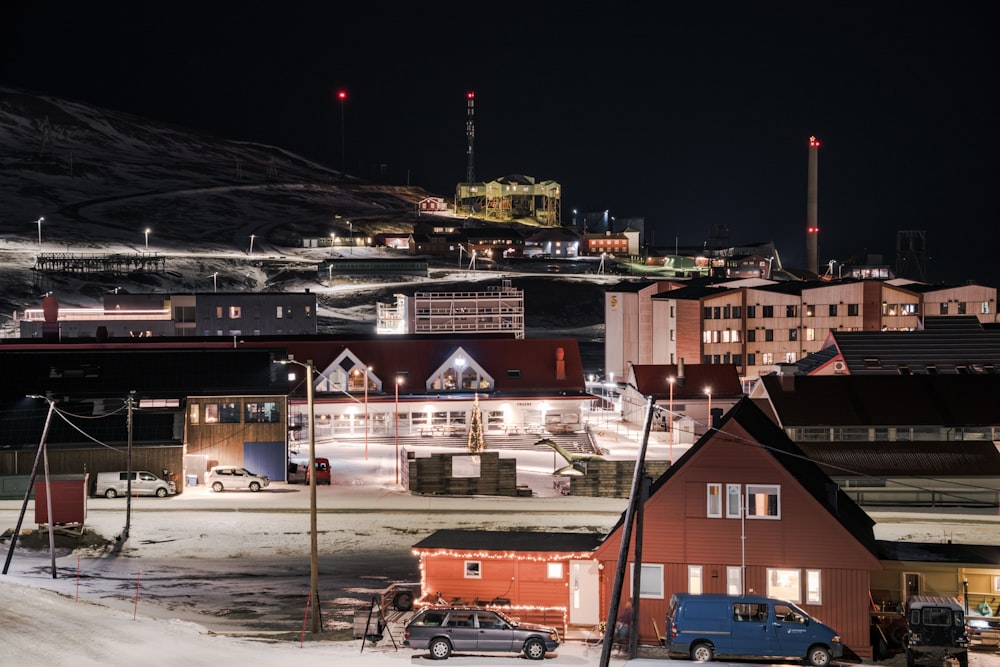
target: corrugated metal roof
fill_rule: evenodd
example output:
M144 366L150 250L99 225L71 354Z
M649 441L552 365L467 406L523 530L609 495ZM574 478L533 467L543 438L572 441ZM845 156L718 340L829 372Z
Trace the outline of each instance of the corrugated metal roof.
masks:
M859 476L872 477L921 476L946 477L991 476L1000 475L1000 454L993 442L966 442L861 442L799 443L802 449L824 472L832 477Z
M761 384L783 426L935 426L958 427L1000 425L1000 375L852 375L832 376L772 375L760 377Z
M876 544L878 558L882 560L979 565L994 567L1000 562L1000 546L986 545L974 545L943 543L921 543L878 540Z

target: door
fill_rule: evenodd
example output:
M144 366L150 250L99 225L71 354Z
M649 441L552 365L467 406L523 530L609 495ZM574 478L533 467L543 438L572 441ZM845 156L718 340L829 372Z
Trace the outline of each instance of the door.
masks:
M513 651L513 630L508 623L494 613L487 611L477 612L478 637L477 650L482 651Z
M775 620L773 624L777 652L773 655L789 657L804 657L815 635L810 630L807 619L802 613L788 605L776 603L774 607Z
M716 651L723 654L750 656L770 656L775 654L774 635L770 627L770 605L766 603L755 603L735 602L732 606L733 617L731 638L731 645L727 650L720 646Z
M478 630L475 626L475 613L470 611L452 611L449 615L445 632L451 640L454 651L476 651L478 644Z
M599 570L597 562L592 560L574 560L569 562L569 625L575 625L592 626L598 623L600 614L599 591Z

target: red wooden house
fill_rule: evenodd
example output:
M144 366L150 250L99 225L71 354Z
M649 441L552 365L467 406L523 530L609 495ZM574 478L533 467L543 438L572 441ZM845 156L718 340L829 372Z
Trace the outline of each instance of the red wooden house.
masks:
M707 433L652 485L643 513L641 582L638 618L640 642L656 643L673 592L762 594L794 601L810 614L837 629L846 647L859 657L871 659L869 604L869 573L883 569L876 555L872 520L747 398L735 405L714 430ZM601 610L609 610L623 527L622 521L594 552L600 574ZM630 607L637 531L633 531L619 609Z
M537 622L557 627L564 636L568 625L586 625L592 628L598 621L597 588L580 586L582 580L595 580L597 563L591 557L603 536L592 533L513 532L465 530L438 530L412 547L420 559L422 602L431 603L441 600L448 603L494 606L524 621Z

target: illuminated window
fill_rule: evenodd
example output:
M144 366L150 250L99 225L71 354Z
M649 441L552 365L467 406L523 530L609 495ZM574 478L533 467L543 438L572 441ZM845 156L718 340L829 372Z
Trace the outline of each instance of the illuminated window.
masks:
M821 586L821 572L818 570L806 570L806 598L805 603L808 604L818 605L822 603Z
M738 566L728 566L726 570L727 576L727 594L732 595L741 595L743 591L742 580L742 569Z
M205 422L206 424L219 423L219 405L215 403L204 404Z
M276 309L276 319L282 319L283 315L283 307L281 306L277 306Z
M563 562L551 562L546 564L546 575L548 579L563 579L564 573Z
M805 328L805 341L815 341L816 337L815 328Z
M717 483L709 483L707 486L707 518L721 518L722 514L722 493L721 484Z
M481 561L465 561L464 568L464 574L465 578L475 578L479 579L482 578Z
M780 519L780 486L774 485L747 485L746 502L746 518L763 519Z
M241 318L241 306L229 306L229 319L237 319Z
M800 604L801 600L800 586L801 588L801 574L799 570L795 569L767 568L767 596L781 599Z
M195 403L194 403L189 406L189 420L190 424L194 425L198 425L200 421L200 405Z
M697 565L690 565L688 568L688 592L692 594L701 594L703 591L702 567Z

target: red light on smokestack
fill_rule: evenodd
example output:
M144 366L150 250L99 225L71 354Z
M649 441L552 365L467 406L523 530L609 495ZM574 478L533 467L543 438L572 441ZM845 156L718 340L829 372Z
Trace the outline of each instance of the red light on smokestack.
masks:
M346 99L347 95L346 91L342 90L338 92L338 99L342 101Z
M809 147L812 148L816 148L820 147L820 141L816 139L816 137L815 136L811 136L809 140Z
M474 92L471 91L467 93L467 98L469 99L473 99L474 97Z

